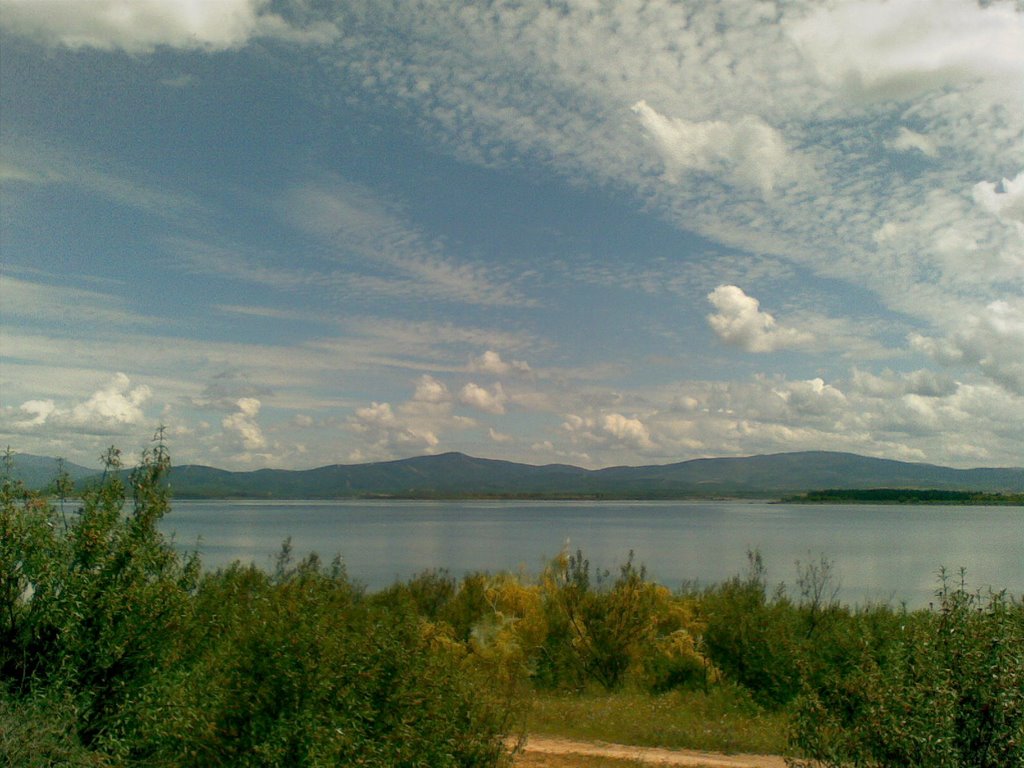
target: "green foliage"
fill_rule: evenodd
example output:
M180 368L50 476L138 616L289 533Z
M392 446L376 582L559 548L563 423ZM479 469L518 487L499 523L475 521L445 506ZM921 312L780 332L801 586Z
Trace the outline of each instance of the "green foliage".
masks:
M656 586L647 580L645 569L634 567L632 552L615 580L609 584L609 572L598 570L592 585L589 563L578 550L574 555L562 556L552 564L543 581L544 600L550 629L545 647L548 663L545 671L549 682L557 682L567 671L576 687L581 687L591 680L607 690L614 690L621 685L640 648L651 641L655 627Z
M201 577L197 559L180 557L156 528L171 506L165 479L170 460L161 441L124 480L117 451L108 452L104 477L84 492L79 509L67 515L62 482L56 482L59 507L5 478L0 493L0 746L18 765L287 766L350 764L369 766L497 766L508 761L506 742L517 712L510 688L495 685L443 622L423 619L417 609L436 614L451 604L453 618L465 613L442 579L425 579L400 600L369 600L350 583L339 561L325 568L315 556L293 564L287 541L274 574L239 565Z
M998 594L983 598L960 587L952 588L944 576L937 610L898 614L899 623L878 635L878 623L855 622L860 649L858 663L827 678L808 679L797 705L793 741L801 753L825 766L876 766L899 765L911 768L998 767L1024 765L1024 606Z
M704 641L709 657L725 676L749 689L761 703L777 706L786 703L796 695L800 681L795 642L799 632L797 613L781 588L768 596L765 566L759 553L750 552L748 573L744 577L737 576L706 592L700 601L700 609L706 625Z
M847 503L856 502L878 504L926 504L1001 505L1024 506L1024 494L1020 493L946 490L941 489L889 488L870 488L868 489L838 489L814 490L798 496L788 497L784 500L791 503Z
M0 589L4 619L0 667L4 681L14 696L26 696L42 689L57 691L74 704L76 733L84 745L117 743L123 727L120 716L126 703L138 697L162 667L187 616L190 595L198 575L198 563L180 559L155 528L168 507L168 492L160 480L170 463L162 443L146 453L131 477L131 510L124 515L127 491L117 474L119 455L113 448L105 457L108 471L103 481L84 491L81 507L69 518L45 500L27 493L17 485L6 481L0 494L0 528L4 534L0 552Z

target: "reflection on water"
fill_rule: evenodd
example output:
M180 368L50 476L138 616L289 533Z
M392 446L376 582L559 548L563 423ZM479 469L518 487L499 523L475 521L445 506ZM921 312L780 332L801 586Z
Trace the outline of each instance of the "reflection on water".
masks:
M835 563L843 600L852 604L879 599L921 608L933 599L939 567L966 568L970 589L1006 589L1017 595L1024 594L1024 509L1016 507L841 505L795 505L737 502L424 502L344 501L302 502L176 501L163 526L183 549L199 548L205 567L216 568L238 559L270 568L284 540L290 536L296 557L315 551L327 560L340 553L351 577L375 590L429 568L447 567L456 577L471 571L523 570L535 575L561 548L581 549L594 566L614 570L632 551L653 578L673 589L687 582L713 583L745 570L747 550L758 549L763 555L771 582L794 582L796 564L826 556Z

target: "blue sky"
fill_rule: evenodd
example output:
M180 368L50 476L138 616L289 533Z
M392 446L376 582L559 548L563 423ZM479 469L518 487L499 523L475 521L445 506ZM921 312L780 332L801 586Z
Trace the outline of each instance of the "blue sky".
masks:
M0 246L0 439L17 451L53 455L94 466L106 445L137 453L162 423L175 461L242 469L352 463L450 451L535 463L563 462L586 466L665 463L700 457L820 449L961 466L1024 465L1024 13L1020 3L955 0L837 0L833 2L417 2L301 0L0 0Z

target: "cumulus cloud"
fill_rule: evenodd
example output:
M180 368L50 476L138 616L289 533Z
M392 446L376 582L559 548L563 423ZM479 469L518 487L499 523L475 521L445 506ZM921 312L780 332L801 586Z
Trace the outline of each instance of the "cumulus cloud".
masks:
M488 413L497 414L504 414L507 397L501 384L496 382L490 390L473 382L469 382L461 389L459 398L462 403Z
M146 418L143 407L151 397L153 391L146 385L133 386L127 374L118 372L105 385L93 393L85 400L69 406L59 406L53 399L33 399L23 402L17 409L18 413L13 420L13 426L19 430L31 430L48 426L64 428L87 434L110 434L122 431L127 427L143 424Z
M836 413L847 405L847 399L843 392L833 385L826 384L822 378L818 377L810 380L790 382L783 388L776 390L780 398L794 411L801 414L820 415Z
M509 362L504 361L496 351L488 350L478 357L472 360L469 367L470 372L485 373L496 375L503 375L514 372L519 373L530 373L530 365L523 361L513 360Z
M441 443L434 431L420 424L399 417L388 402L374 402L369 406L358 408L349 423L354 432L369 438L369 450L357 449L353 450L350 455L351 460L361 460L392 457L396 452L406 454L418 452L431 452Z
M770 352L778 349L803 345L813 341L813 334L791 328L779 327L772 315L760 310L758 299L747 295L740 287L723 284L710 293L707 298L718 311L707 316L709 324L719 338L726 343L738 346L749 352Z
M789 26L790 36L815 66L823 81L862 92L901 96L946 85L1003 77L1017 78L1024 67L1024 20L1010 3L992 3L985 6L966 0L856 0L823 6ZM1019 99L1020 95L1008 92L1004 97Z
M32 400L24 402L19 406L19 410L29 417L26 419L20 419L18 422L20 426L28 427L40 425L46 422L47 418L56 411L56 406L53 400Z
M1003 300L990 303L984 310L966 317L958 329L944 337L937 338L914 333L909 338L912 348L922 352L938 362L947 365L975 366L988 377L1013 393L1024 396L1024 301L1013 302Z
M894 138L886 142L886 146L897 151L916 151L928 157L937 157L938 149L934 140L926 135L902 126Z
M631 106L652 138L664 162L666 177L674 183L678 183L683 173L690 170L721 176L735 186L758 189L764 197L770 195L777 181L787 177L792 161L781 133L757 117L749 114L732 123L719 120L696 122L664 116L642 100Z
M650 429L638 415L626 416L618 412L609 412L592 415L567 414L561 426L563 433L568 435L574 444L581 443L593 446L602 446L606 449L616 447L646 451L657 448L652 439Z
M653 447L649 430L645 424L637 417L627 417L619 413L610 413L603 416L601 426L604 431L618 440L642 449Z
M151 389L145 385L132 387L129 377L122 373L117 373L107 386L96 392L86 401L75 406L69 414L69 421L79 426L140 424L144 419L144 414L141 407L151 396Z
M249 452L263 449L268 445L261 428L256 421L261 408L261 402L255 398L248 397L239 399L236 403L237 411L221 419L224 431L234 438L244 451Z
M416 383L415 391L413 397L414 401L425 403L442 403L447 402L452 398L447 388L443 383L425 373Z
M320 22L304 29L293 27L280 16L266 11L270 0L89 0L1 0L0 5L0 23L5 29L49 45L58 45L73 49L90 48L105 50L121 50L131 53L150 53L160 46L215 51L241 47L254 37L262 36L277 37L299 42L324 43L337 37L337 29L331 24Z

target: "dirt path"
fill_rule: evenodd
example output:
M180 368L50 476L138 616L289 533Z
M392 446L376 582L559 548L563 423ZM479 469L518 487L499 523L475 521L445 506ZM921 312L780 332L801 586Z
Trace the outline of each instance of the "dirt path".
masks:
M729 755L710 752L629 746L599 742L590 742L550 737L530 736L525 744L524 751L531 765L537 765L535 758L539 755L563 755L633 761L654 766L680 766L692 768L787 768L783 757L745 754Z

